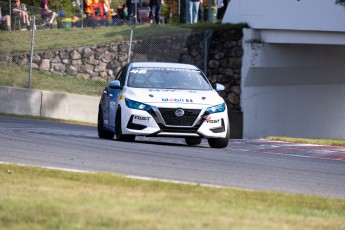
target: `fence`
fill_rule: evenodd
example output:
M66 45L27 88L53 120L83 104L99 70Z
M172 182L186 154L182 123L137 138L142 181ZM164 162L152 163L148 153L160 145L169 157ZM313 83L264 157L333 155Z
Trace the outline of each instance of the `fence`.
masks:
M109 20L97 20L90 18L80 19L76 21L63 20L59 18L52 26L46 26L35 8L29 9L33 30L24 30L0 31L0 85L75 93L87 95L99 95L110 80L114 79L118 70L129 62L138 61L180 62L194 64L206 71L208 41L210 37L207 32L197 32L187 29L179 28L168 25L160 25L145 23L124 21L114 17ZM2 10L8 6L0 1Z

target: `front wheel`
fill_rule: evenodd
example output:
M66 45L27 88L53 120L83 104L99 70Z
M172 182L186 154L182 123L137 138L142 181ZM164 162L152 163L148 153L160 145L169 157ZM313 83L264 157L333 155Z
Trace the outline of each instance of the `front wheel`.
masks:
M112 133L104 129L104 127L103 112L101 108L99 108L98 117L97 127L98 133L99 138L106 139L113 139L114 137L114 133Z
M135 139L135 135L125 135L122 133L121 120L121 113L120 109L118 109L115 120L115 135L116 139L120 141L133 142Z
M224 138L210 138L209 137L208 142L211 148L226 148L228 146L230 135L230 128L228 125L226 137Z

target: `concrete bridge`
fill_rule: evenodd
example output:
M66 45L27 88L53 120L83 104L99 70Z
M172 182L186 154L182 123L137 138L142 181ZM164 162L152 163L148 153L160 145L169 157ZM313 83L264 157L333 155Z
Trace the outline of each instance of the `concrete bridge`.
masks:
M250 28L244 30L243 44L244 52L242 69L241 96L241 104L243 112L243 138L257 138L271 136L277 136L345 139L345 7L335 4L335 0L231 0L223 19L223 23L247 23Z

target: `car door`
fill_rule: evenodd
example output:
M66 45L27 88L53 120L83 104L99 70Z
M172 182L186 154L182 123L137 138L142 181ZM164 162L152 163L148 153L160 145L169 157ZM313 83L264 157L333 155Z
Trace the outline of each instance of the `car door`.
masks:
M109 125L109 117L110 101L110 97L111 91L110 87L106 87L103 92L103 94L101 100L101 105L103 112L103 121L106 129Z
M122 90L120 89L113 89L109 88L108 96L109 102L109 108L108 112L109 126L110 127L113 129L115 128L115 119L119 101L120 94ZM124 87L127 74L127 66L126 66L122 68L116 77L115 80L119 80L122 87L123 85Z

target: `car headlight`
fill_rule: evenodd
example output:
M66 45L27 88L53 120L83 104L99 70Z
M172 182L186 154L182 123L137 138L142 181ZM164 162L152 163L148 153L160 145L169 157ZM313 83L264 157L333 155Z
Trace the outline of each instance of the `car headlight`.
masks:
M223 104L215 105L217 106L208 107L205 112L205 115L209 115L209 114L221 112L225 111L225 103L221 103Z
M151 109L151 106L150 106L146 104L131 100L127 98L125 98L125 102L127 106L128 107L134 109L142 110L147 111Z

